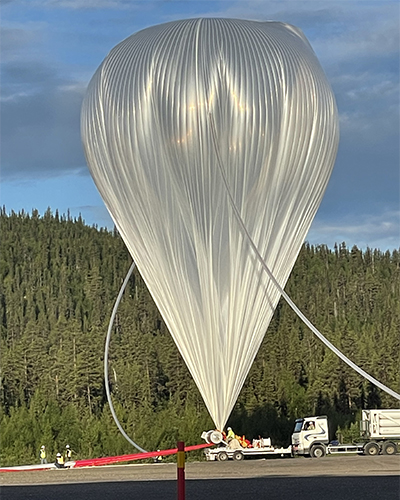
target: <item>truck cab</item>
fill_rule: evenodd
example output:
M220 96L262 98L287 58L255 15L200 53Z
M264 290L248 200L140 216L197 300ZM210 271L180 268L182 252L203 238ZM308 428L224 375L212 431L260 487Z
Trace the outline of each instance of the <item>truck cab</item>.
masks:
M326 416L319 416L317 417L308 417L297 419L296 418L294 431L292 435L292 450L294 454L301 455L305 455L317 458L325 456L326 452L326 448L329 443L328 420Z

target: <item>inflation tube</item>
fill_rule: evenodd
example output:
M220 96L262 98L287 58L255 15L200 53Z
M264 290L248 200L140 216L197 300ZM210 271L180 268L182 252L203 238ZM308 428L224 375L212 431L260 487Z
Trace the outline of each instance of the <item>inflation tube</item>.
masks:
M211 113L209 113L212 135L217 158L217 162L226 190L229 199L235 216L242 232L246 237L252 249L256 255L262 267L285 300L292 309L317 337L332 351L341 359L352 368L366 379L396 399L400 401L400 395L377 380L355 364L330 342L322 334L307 318L290 298L277 281L265 262L257 247L248 232L230 191L220 155L216 135L215 124Z
M132 440L129 437L125 432L120 423L117 417L112 403L109 384L108 371L108 359L109 347L112 329L117 310L128 282L132 274L135 267L135 263L134 261L129 269L124 281L119 292L118 296L113 309L108 328L105 346L104 359L104 368L105 386L107 398L112 415L117 426L120 431L127 441L131 444L138 450L141 452L146 453L147 451L139 446Z

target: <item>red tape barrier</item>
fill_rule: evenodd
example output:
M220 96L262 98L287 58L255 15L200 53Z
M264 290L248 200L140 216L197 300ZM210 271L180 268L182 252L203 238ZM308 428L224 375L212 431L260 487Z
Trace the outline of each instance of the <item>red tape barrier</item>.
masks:
M110 457L105 457L92 459L80 460L72 463L71 468L107 465L115 463L146 459L160 456L164 456L176 454L178 450L175 448L172 449L126 455ZM54 464L50 464L42 466L38 464L32 465L9 467L0 467L0 472L17 472L31 470L49 470L55 468ZM212 446L212 444L199 444L201 445L196 445L185 447L185 452L194 451Z
M176 454L178 450L176 448L172 449L140 453L125 455L110 457L106 457L91 459L81 460L77 460L72 468L107 465L110 464L138 460L152 458L160 456L166 456ZM185 447L185 452L193 451L209 447L214 445L205 443L205 444L196 445L190 446Z

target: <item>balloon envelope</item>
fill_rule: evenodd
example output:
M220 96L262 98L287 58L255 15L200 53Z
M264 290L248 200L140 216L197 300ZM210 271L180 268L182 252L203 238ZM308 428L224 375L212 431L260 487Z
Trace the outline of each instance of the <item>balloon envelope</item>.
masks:
M314 53L300 29L282 23L219 19L193 19L173 22L145 29L124 40L109 53L91 80L82 109L82 138L90 171L109 211L156 303L199 389L217 428L223 430L281 296L262 269L238 225L221 172L225 174L230 192L252 239L281 286L285 285L321 200L334 164L338 142L338 118L333 94Z

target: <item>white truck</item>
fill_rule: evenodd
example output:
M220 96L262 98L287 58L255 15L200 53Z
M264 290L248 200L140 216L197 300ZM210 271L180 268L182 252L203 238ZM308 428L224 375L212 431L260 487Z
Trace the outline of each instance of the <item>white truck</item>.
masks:
M360 442L356 444L346 444L330 443L328 425L328 420L326 416L308 417L297 419L295 423L295 427L292 437L292 451L294 455L303 455L318 458L330 454L357 453L361 454L374 455L381 453L388 455L392 455L397 453L397 446L400 440L400 410L394 409L383 409L379 410L362 410L362 418L360 422Z
M288 457L298 455L310 456L315 458L319 458L327 455L356 453L370 455L376 455L380 453L388 455L393 455L397 453L400 442L400 409L382 409L380 410L362 410L362 418L360 422L360 442L356 444L340 444L329 439L328 418L324 416L316 416L300 418L295 421L295 427L292 436L292 445L286 448L271 446L271 438L261 438L252 442L250 447L243 448L236 439L228 443L221 432L217 430L203 432L201 437L208 443L217 445L217 447L205 450L206 460L213 460L224 461L231 459L239 461L248 456L264 458L273 456Z

